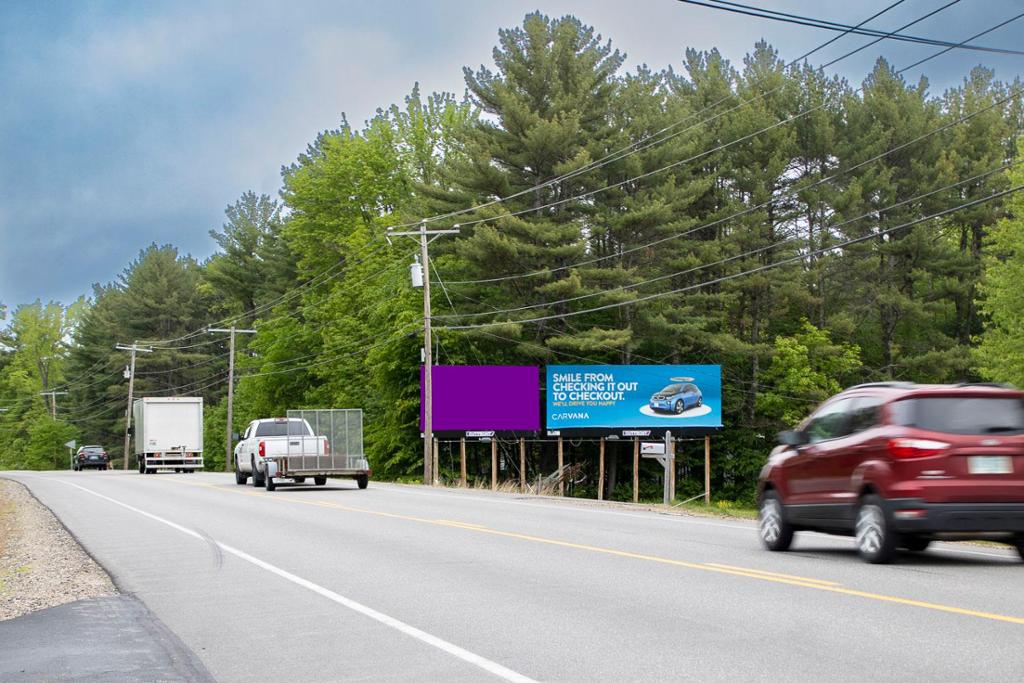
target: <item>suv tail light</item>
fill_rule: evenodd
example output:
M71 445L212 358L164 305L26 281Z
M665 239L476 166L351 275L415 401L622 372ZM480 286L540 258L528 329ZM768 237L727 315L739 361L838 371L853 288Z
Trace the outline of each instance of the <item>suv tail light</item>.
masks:
M950 444L940 441L925 439L903 438L889 439L888 449L891 456L897 459L910 459L927 457L940 454L949 448Z
M265 457L266 455L266 450L265 443L264 441L260 441L258 445L258 453L260 457Z

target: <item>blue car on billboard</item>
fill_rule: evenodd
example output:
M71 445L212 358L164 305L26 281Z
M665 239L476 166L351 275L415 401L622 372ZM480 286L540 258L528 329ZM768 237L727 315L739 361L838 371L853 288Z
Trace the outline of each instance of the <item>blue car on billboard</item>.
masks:
M652 395L649 402L650 408L655 411L679 414L688 409L701 406L703 402L702 392L695 384L688 382L682 382L669 385Z

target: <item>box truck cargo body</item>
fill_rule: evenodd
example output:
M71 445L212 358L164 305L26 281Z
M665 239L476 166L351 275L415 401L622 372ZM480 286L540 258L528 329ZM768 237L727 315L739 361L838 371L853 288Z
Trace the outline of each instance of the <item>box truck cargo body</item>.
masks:
M149 474L161 470L187 472L203 468L203 399L199 397L145 397L134 401L133 408L134 436L134 451L138 459L140 473Z

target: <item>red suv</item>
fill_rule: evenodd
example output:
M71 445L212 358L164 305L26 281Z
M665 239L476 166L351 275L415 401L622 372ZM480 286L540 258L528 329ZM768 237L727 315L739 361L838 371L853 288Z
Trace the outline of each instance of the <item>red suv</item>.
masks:
M923 552L933 539L989 539L1012 543L1024 559L1024 392L995 384L926 385L892 382L857 385L827 400L795 430L782 432L759 478L758 491L760 536L767 549L779 551L789 548L795 531L810 530L854 536L862 558L875 564L891 561L897 548Z

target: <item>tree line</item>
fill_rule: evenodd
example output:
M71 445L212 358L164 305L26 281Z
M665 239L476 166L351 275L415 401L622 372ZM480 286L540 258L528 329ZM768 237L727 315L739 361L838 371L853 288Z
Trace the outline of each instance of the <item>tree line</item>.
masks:
M127 390L120 342L151 342L155 352L137 358L136 395L202 395L206 400L207 466L222 469L227 365L225 337L201 332L213 322L257 328L256 336L240 337L234 427L297 407L360 407L366 412L366 448L376 475L397 479L421 471L418 422L422 302L407 273L418 247L386 232L432 216L431 228L458 226L459 232L431 244L436 363L721 363L725 427L715 439L714 488L724 497L746 501L777 430L800 420L817 403L848 384L876 380L1024 382L1024 279L1024 200L1011 192L1024 181L1017 144L1024 122L1019 81L1001 82L983 65L969 70L959 86L933 94L926 79L909 82L897 66L880 59L859 85L825 73L808 62L786 64L769 44L760 43L737 65L716 51L687 50L678 66L624 70L624 55L577 18L529 14L520 26L500 30L492 67L464 68L466 95L412 92L359 127L347 122L320 134L283 172L279 198L247 192L227 208L224 226L210 232L218 251L203 263L169 245L149 245L114 279L71 305L29 303L12 310L0 343L0 467L64 467L64 440L100 443L119 455ZM531 452L531 469L544 469L549 457L540 446ZM55 421L43 391L61 390ZM701 466L684 458L683 474Z

